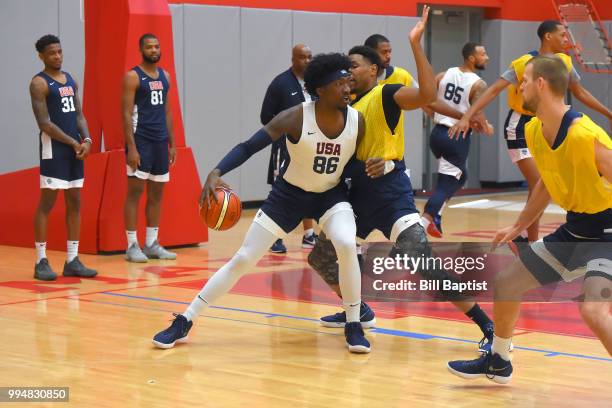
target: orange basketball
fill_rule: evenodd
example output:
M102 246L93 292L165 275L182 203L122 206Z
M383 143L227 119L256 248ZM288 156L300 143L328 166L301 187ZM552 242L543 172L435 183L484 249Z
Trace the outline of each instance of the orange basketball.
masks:
M217 198L217 202L211 199L210 202L210 207L206 201L200 209L200 215L203 221L207 224L209 228L220 231L229 229L237 223L241 215L241 201L235 192L232 190L220 187L215 188L215 194Z

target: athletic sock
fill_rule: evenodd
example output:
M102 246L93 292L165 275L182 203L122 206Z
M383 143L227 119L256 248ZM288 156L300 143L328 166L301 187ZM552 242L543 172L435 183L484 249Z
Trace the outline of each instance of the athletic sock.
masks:
M486 330L492 323L492 322L486 313L482 310L478 304L475 304L469 311L464 314L468 317L478 325L483 333L487 335Z
M134 244L138 245L137 231L131 231L127 230L126 233L127 240L127 244L128 248L132 246L132 244Z
M35 242L35 246L37 255L37 259L36 263L38 264L43 258L46 258L46 242Z
M158 238L158 232L159 228L157 227L147 227L146 230L146 236L145 245L148 247L152 246Z
M69 241L71 240L67 241L67 255L66 262L68 263L78 256L78 253L79 241Z

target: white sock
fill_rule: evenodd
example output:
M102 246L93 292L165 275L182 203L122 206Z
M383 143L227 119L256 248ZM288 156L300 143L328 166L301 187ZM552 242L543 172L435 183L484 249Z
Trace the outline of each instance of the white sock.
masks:
M421 224L426 231L431 222L425 217L421 217Z
M205 307L213 303L220 297L228 292L244 274L254 269L256 264L263 255L267 253L269 247L276 241L277 237L259 224L253 221L245 237L242 245L230 261L221 267L206 283L202 289L183 314L189 321L198 316Z
M343 303L343 306L346 314L346 318L347 322L359 322L360 320L360 309L361 301L355 304Z
M158 232L159 228L157 227L147 227L146 230L146 238L145 245L148 247L152 246L154 243L158 238Z
M78 251L79 241L67 241L67 255L66 262L70 262L75 258L78 256Z
M307 237L311 236L314 233L314 229L312 228L310 228L304 231L304 236Z
M126 230L127 244L128 248L132 246L132 244L136 244L138 245L137 231L132 231Z
M202 310L209 305L207 301L200 297L199 293L192 301L186 310L181 314L189 321L191 321L200 314Z
M334 245L338 259L339 273L339 284L341 292L343 296L343 304L346 314L347 322L359 322L361 298L361 275L359 265L357 259L355 234L356 236L356 230L354 216L350 211L340 211L330 216L322 227L327 235Z
M43 258L46 258L46 242L35 242L35 246L37 254L37 259L36 263L38 264Z
M502 338L494 335L492 347L492 354L498 353L504 360L509 361L511 360L510 354L510 350L511 338Z

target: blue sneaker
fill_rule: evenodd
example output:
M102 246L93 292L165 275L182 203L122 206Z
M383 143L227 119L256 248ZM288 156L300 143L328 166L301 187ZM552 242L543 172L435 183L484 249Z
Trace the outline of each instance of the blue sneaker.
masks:
M440 233L440 234L444 234L443 233L441 226L441 215L437 214L437 215L433 217L433 222Z
M361 327L364 329L372 328L375 327L376 321L375 315L372 309L364 302L362 302L360 308L360 317ZM338 313L320 318L321 325L325 327L336 328L341 328L345 327L346 323L346 315L344 311Z
M361 324L358 322L351 322L346 324L345 323L344 331L347 345L350 352L363 354L371 352L370 344L365 337Z
M494 325L491 323L487 324L484 330L484 335L478 344L478 352L485 353L490 352L492 344L494 332Z
M182 315L173 313L174 319L170 327L158 333L154 336L153 343L157 348L168 349L174 347L176 342L183 343L187 341L187 336L193 325L193 321L189 321Z
M314 232L309 235L304 235L302 241L302 248L308 249L312 249L315 246L318 235Z
M285 253L287 252L287 248L286 247L283 243L283 239L279 239L274 242L274 244L270 247L269 251L272 253Z
M511 379L513 370L511 362L505 360L498 354L492 354L489 352L474 360L456 361L452 361L447 364L448 370L455 375L465 379L472 379L484 377L499 384L507 384Z

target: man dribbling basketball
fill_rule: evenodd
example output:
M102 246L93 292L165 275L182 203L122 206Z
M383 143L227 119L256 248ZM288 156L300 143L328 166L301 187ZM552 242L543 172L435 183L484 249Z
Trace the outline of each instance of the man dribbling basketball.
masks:
M271 192L256 215L241 247L231 259L210 278L183 314L177 315L170 327L154 336L153 343L160 348L172 348L177 341L184 341L196 318L204 308L229 291L243 274L251 270L274 242L293 230L305 218L316 219L333 243L338 254L340 284L347 318L345 337L350 352L367 353L371 350L359 321L361 282L355 242L356 228L353 211L347 200L347 193L341 175L346 164L356 151L356 147L365 130L362 115L349 106L350 94L348 79L351 62L345 55L335 53L315 56L305 73L305 87L309 93L318 97L316 101L306 102L280 113L248 140L232 149L209 174L202 191L200 205L206 205L215 194L214 187L224 184L219 177L244 163L255 153L261 150L286 134L290 161L284 172L274 185Z

